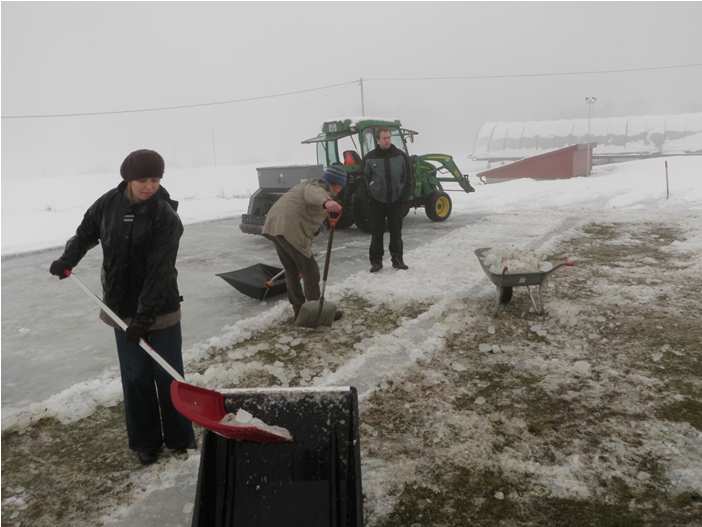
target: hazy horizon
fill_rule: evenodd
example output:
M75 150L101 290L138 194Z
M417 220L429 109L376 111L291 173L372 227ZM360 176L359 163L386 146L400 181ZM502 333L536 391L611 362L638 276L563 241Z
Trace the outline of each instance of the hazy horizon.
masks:
M463 76L627 69L700 62L702 5L696 3L240 3L2 3L2 116L106 111L193 104L259 96L366 79L393 77ZM205 108L117 115L42 119L2 119L2 184L15 177L58 176L71 172L116 171L125 154L137 147L157 148L172 167L202 166L290 160L314 160L314 149L299 142L317 133L323 119L362 114L358 83L306 93ZM420 133L412 149L417 153L436 151L459 155L471 152L479 128L485 121L515 121L586 117L585 96L596 96L592 117L702 112L702 67L681 69L553 77L465 80L365 81L365 114L397 118Z

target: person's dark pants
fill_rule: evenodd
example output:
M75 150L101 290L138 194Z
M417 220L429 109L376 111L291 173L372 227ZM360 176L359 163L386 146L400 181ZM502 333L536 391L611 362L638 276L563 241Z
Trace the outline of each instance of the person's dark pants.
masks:
M273 242L280 261L284 268L288 297L296 316L302 304L306 301L318 300L321 296L319 284L320 274L318 266L313 256L307 257L294 247L282 236L270 237L268 238ZM302 277L304 288L304 293L299 278Z
M389 250L393 262L403 260L403 244L401 235L404 209L403 205L400 201L388 204L369 199L369 214L371 233L372 234L369 252L369 256L371 264L378 263L382 263L384 251L384 236L386 220L390 235Z
M137 344L127 341L125 332L120 329L115 329L116 340L120 366L124 398L125 416L130 448L134 450L155 449L160 448L164 442L170 449L195 448L195 440L192 424L173 407L170 395L171 376L166 372ZM163 329L149 332L145 340L176 370L182 375L183 371L181 326L179 321L176 325Z

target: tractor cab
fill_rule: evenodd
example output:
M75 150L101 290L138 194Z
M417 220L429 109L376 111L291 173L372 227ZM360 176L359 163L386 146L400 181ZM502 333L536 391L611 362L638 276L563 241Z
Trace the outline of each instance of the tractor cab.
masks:
M413 141L413 137L417 132L402 128L399 120L391 120L364 118L359 120L351 119L328 121L323 124L322 130L317 136L302 141L303 144L316 144L318 164L325 167L335 163L341 163L349 170L353 167L360 167L363 158L377 146L376 140L377 130L381 128L386 128L390 130L393 144L409 155L407 147L407 140Z
M376 138L379 129L384 128L390 130L392 143L409 156L407 145L408 139L411 143L417 132L402 128L400 121L365 117L358 119L347 119L328 121L323 123L321 132L316 136L302 141L303 144L316 144L317 164L325 167L337 163L342 164L347 173L347 184L340 198L345 210L338 226L344 228L356 223L361 230L369 231L367 206L368 201L363 180L363 158L377 146Z
M457 182L464 192L474 192L467 175L461 173L450 155L436 153L410 156L407 143L413 143L418 132L403 128L399 120L362 117L326 121L316 136L302 141L303 144L314 144L316 149L316 165L257 168L260 188L252 195L247 213L242 215L241 230L247 233L260 233L269 209L289 187L303 180L321 177L323 169L333 164L341 164L347 173L347 184L338 199L344 208L336 228L349 227L355 223L360 230L369 233L369 198L363 172L363 158L377 146L376 137L379 129L384 128L390 130L392 143L409 156L414 183L410 200L405 203L405 215L412 208L423 207L428 218L437 222L445 221L450 216L452 208L451 199L442 186L442 182Z

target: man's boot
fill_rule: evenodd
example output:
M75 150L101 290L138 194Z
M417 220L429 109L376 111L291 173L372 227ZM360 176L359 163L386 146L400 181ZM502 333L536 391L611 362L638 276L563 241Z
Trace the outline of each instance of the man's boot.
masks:
M392 264L393 268L400 270L407 270L408 266L404 263L402 256L398 256L400 257L393 257L392 260Z
M154 463L158 460L159 448L148 448L146 449L139 449L135 450L137 456L142 465L149 465Z
M382 268L382 262L381 262L375 261L377 262L371 262L371 266L370 271L371 273L375 273L381 270Z

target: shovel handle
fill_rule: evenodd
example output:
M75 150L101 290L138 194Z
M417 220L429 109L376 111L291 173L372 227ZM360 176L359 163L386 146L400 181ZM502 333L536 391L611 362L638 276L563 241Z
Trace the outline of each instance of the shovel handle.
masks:
M110 318L114 322L123 330L126 331L127 327L126 323L99 299L76 275L69 270L65 270L65 277L71 277L73 280ZM142 338L139 342L140 347L169 374L177 381L184 383L185 379Z
M264 281L264 286L269 289L273 287L273 282L279 278L285 273L285 269L283 269L271 278L268 280Z
M330 263L332 246L336 223L339 217L338 214L332 223L330 215L330 229L325 260L323 275L323 282L326 283L328 275ZM323 293L322 296L323 299Z
M342 213L329 213L328 216L328 222L331 229L334 229L341 216Z

